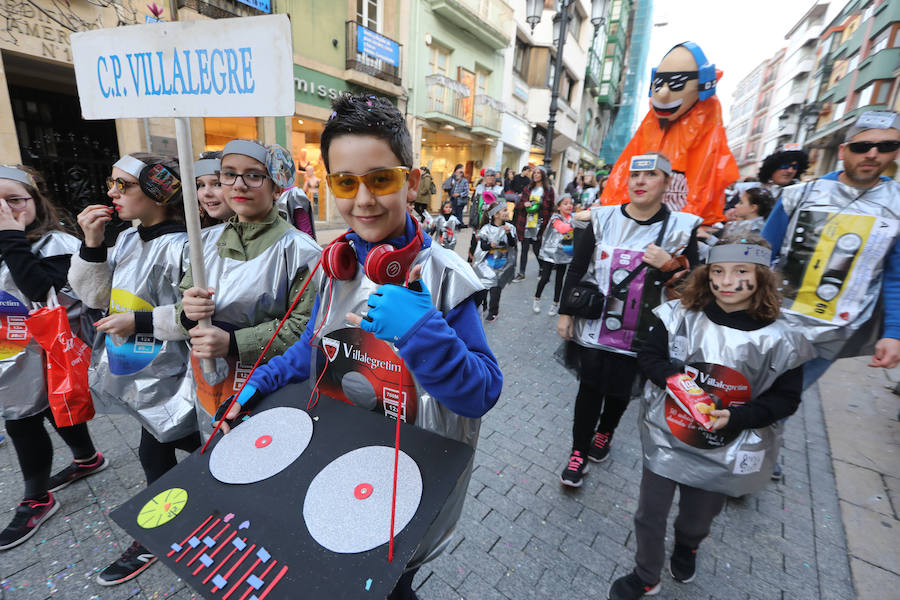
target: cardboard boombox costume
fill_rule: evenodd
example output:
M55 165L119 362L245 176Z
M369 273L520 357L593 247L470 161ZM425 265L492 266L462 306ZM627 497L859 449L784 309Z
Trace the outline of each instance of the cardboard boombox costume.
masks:
M397 469L396 504L393 500L395 419L323 396L311 410L305 410L310 387L295 383L268 396L249 419L224 436L218 436L205 455L197 451L114 512L111 517L205 598L219 600L230 598L285 600L333 598L387 597L422 541L436 524L435 519L461 481L474 453L473 447L412 426L401 425ZM394 522L393 561L388 561L392 517Z
M674 170L663 200L670 210L686 212L702 217L704 225L722 221L725 188L740 177L737 164L727 144L726 134L722 123L721 106L715 94L715 87L720 74L694 42L684 42L671 49L652 73L651 95L651 109L613 167L601 198L604 205L628 203L627 185L630 161L633 156L654 152L662 153L670 159Z

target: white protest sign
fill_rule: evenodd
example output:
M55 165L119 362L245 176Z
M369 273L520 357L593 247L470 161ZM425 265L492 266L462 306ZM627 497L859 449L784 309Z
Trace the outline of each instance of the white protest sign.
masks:
M71 34L71 43L77 84L83 117L89 119L156 117L228 117L289 116L294 114L293 65L290 22L285 14L199 21L183 21L119 27Z

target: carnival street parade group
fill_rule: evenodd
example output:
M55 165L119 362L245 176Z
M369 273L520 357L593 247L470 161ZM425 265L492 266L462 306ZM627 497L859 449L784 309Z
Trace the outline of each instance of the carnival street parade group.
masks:
M561 485L580 487L591 463L608 460L617 425L631 399L638 403L643 465L635 524L634 571L612 582L608 598L631 599L658 592L664 567L679 584L694 579L697 550L728 497L753 493L780 474L778 459L783 422L798 409L802 393L840 357L872 355L871 367L892 368L900 361L900 183L885 176L900 152L900 115L866 111L847 130L839 151L843 169L800 182L809 160L801 148L781 148L764 161L757 181L741 181L726 142L714 86L719 75L697 45L687 41L669 50L653 74L649 113L601 186L589 173L557 194L544 167L526 167L499 180L492 169L474 190L468 216L473 232L469 248L455 247L471 188L459 170L442 187L448 199L434 217L417 203L422 189L436 191L426 168L416 168L405 118L388 100L364 95L339 96L320 139L326 183L349 230L323 249L316 243L310 197L294 185L295 165L286 149L252 140L232 139L218 152L205 152L194 164L195 182L182 182L177 159L134 151L111 164L107 197L77 214L77 229L67 225L46 193L40 173L26 166L0 166L0 349L0 407L24 480L24 497L0 537L0 550L10 550L32 537L61 507L53 493L110 465L84 422L63 423L52 406L47 352L22 326L42 304L65 306L71 331L91 347L88 382L95 411L129 413L141 429L139 457L148 486L176 465L176 450L194 452L221 421L223 436L275 389L309 379L323 337L349 325L388 347L413 375L418 403L432 403L434 411L418 411L414 425L475 447L480 419L500 399L503 375L485 337L485 324L498 319L502 287L524 281L529 252L539 260L540 273L532 308L540 314L542 292L556 270L550 314L563 341L559 355L577 379L570 457L561 457ZM181 187L195 184L201 209L206 287L193 284ZM112 587L143 573L157 558L137 540L113 564L98 567L97 583ZM447 501L457 511L409 563L389 598L416 598L412 585L417 569L440 552L459 518L459 502ZM74 457L69 467L51 475L53 449L45 421L54 427ZM676 488L681 492L672 555L664 556L667 518ZM113 213L135 225L105 244ZM243 387L241 377L262 355L261 363ZM365 408L391 414L384 398ZM464 495L471 465L456 493ZM319 196L318 182L305 190ZM211 384L208 364L218 373Z

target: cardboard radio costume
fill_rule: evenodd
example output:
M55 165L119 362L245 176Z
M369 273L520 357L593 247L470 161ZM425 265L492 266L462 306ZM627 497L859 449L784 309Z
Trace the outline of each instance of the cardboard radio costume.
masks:
M829 175L824 178L785 188L781 201L789 220L777 267L788 286L784 294L783 315L788 322L806 333L807 338L815 344L819 356L828 359L857 356L871 353L878 338L881 325L876 306L881 293L886 258L897 242L900 234L900 182L883 180L873 187L863 191L840 182L836 176Z
M311 341L325 352L313 352L310 380L321 378L318 388L322 394L351 403L359 407L399 418L403 421L474 447L478 437L480 419L465 417L454 413L422 388L404 362L391 346L370 333L346 323L346 314L368 311L368 298L378 287L356 263L354 254L355 273L344 272L341 278L331 276L323 278L318 289L319 306L315 327L318 336ZM430 292L435 307L445 315L483 287L467 264L458 255L435 244L421 248L421 238L418 234L409 247L394 252L406 253L420 249L412 256L408 268L422 264L421 280ZM421 564L441 551L448 540L461 512L472 468L470 464L411 561L410 566ZM329 246L323 253L323 267L329 274L330 254L335 248ZM371 250L366 261L368 265L376 250ZM401 269L400 278L405 277L406 269Z
M725 188L740 177L737 164L728 146L719 101L715 95L715 87L719 74L694 42L685 42L672 48L652 73L651 95L651 109L613 167L601 198L604 205L626 203L630 161L633 156L658 151L670 159L675 172L670 179L663 202L673 211L681 211L700 216L706 225L722 221Z
M756 491L768 483L781 445L782 424L728 434L706 430L665 391L649 381L645 385L641 406L640 425L644 466L654 473L687 485L732 496L739 496ZM753 331L739 331L714 323L701 311L686 310L678 299L663 304L654 310L668 333L672 360L684 365L684 370L722 409L748 402L770 387L781 374L802 364L814 356L814 351L801 333L782 320Z
M574 223L571 214L567 220L557 213L552 215L545 230L539 254L539 258L544 261L555 264L564 265L571 263L574 252Z
M48 408L45 359L44 352L27 330L25 322L33 304L18 287L7 264L4 260L0 265L0 415L5 419L20 419L35 415ZM77 253L80 242L72 236L58 231L50 231L30 245L32 253L42 258ZM83 335L80 324L83 306L71 290L67 288L56 295L60 304L66 308L71 329L74 335ZM0 167L0 178L13 178L6 167ZM33 182L22 181L28 185L34 186ZM27 176L24 171L15 170Z
M509 246L509 234L505 227L487 223L477 233L478 243L475 250L472 265L482 284L487 288L504 286L511 281L515 274L515 269L517 253L515 245ZM489 249L482 248L481 241L497 245ZM511 236L515 237L515 228L511 226ZM505 208L505 204L494 207L498 210Z
M598 319L588 320L580 318L575 319L574 341L583 346L602 349L634 356L641 340L642 326L652 309L661 303L664 291L661 280L654 277L651 269L645 268L615 296L609 296L610 290L641 264L645 248L658 239L661 228L665 226L665 235L658 245L672 256L682 253L689 243L693 231L700 223L700 218L686 213L671 212L666 221L644 226L624 215L622 206L605 206L591 209L591 224L596 242L591 264L582 281L597 285L601 293L607 296L603 315Z

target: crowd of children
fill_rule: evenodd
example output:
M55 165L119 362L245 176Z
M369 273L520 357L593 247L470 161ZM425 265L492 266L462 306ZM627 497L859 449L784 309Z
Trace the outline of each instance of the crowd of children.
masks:
M448 180L453 196L433 218L419 205L421 171L413 166L412 143L402 114L389 102L372 96L338 96L321 138L326 183L349 230L323 249L314 241L312 202L294 184L295 165L286 149L240 138L194 162L195 182L183 182L177 160L148 153L130 152L111 165L106 203L89 205L76 217L82 241L66 229L33 169L0 165L0 338L0 408L24 477L24 496L8 526L0 534L0 551L25 543L61 507L53 492L106 468L110 462L95 448L86 424L58 427L49 409L43 351L34 341L17 334L30 310L54 295L67 309L74 333L92 345L90 388L97 411L130 413L141 431L138 455L148 486L176 465L176 450L195 451L219 420L226 435L239 415L282 386L318 376L317 342L350 326L395 353L415 378L413 424L475 447L481 418L499 400L503 378L481 323L498 320L503 286L524 279L529 251L540 261L532 312L540 314L542 293L556 270L550 316L556 316L566 362L577 375L570 456L559 480L567 487L580 487L591 463L609 459L614 432L632 397L640 398L639 427L644 459L635 529L635 569L612 583L608 597L621 600L656 594L665 562L666 523L676 487L680 500L669 572L681 584L694 579L697 550L727 498L757 491L775 469L783 421L800 405L804 364L817 354L803 327L790 327L781 316L780 278L770 267L775 250L759 235L773 209L780 218L787 206L762 187L743 188L730 220L719 230L700 231L701 218L667 208L662 199L674 170L665 155L653 153L631 157L626 203L598 206L597 183L589 173L558 199L544 167L536 167L517 193L491 169L476 191L469 217L473 228L468 265L456 248L464 176ZM413 557L389 599L413 599L412 582L418 568L444 550L462 510L471 464ZM194 285L183 202L183 185L197 186L207 285ZM116 561L99 571L97 582L108 587L136 577L157 559L136 540ZM51 477L53 451L44 421L55 427L73 455L73 463ZM104 242L113 214L134 224L107 247ZM898 151L899 142L878 139L848 151ZM262 363L236 398L232 395L257 359ZM371 409L390 414L382 397ZM884 130L900 133L896 120Z

